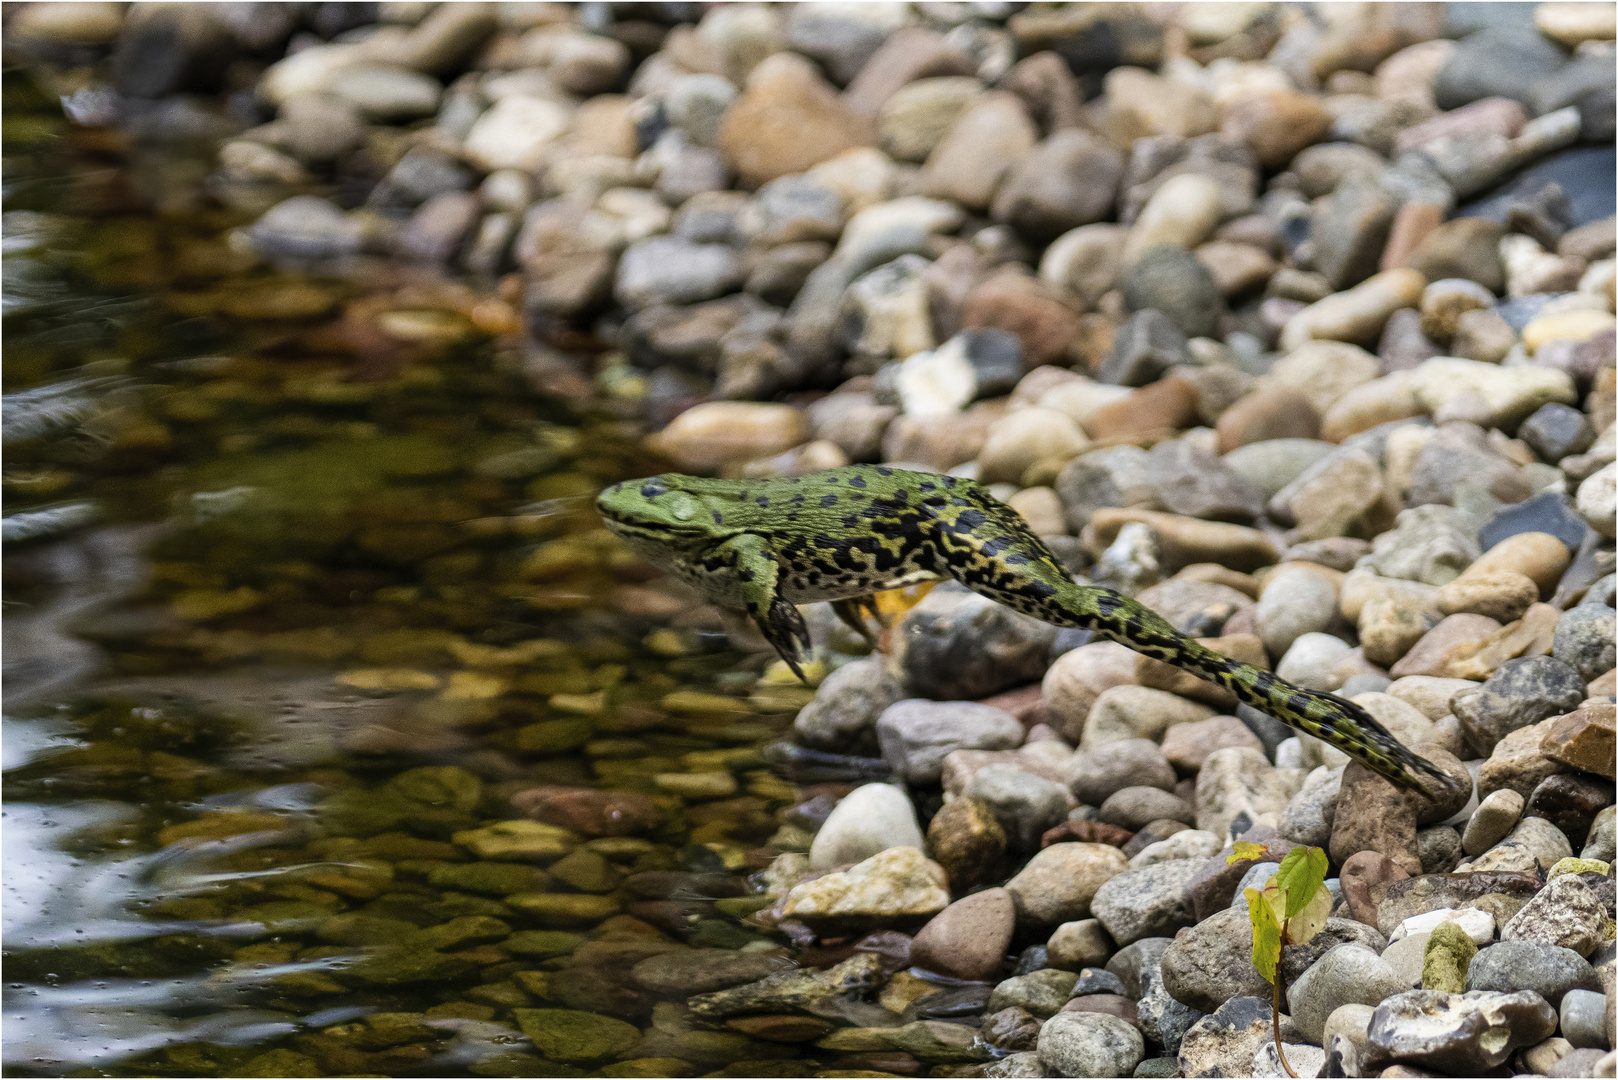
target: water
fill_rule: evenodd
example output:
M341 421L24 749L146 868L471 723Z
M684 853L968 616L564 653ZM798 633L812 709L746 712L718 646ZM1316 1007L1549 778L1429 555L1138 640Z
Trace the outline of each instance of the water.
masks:
M490 282L457 282L375 260L322 268L269 266L231 239L250 212L220 209L202 196L212 147L69 125L61 107L13 73L5 81L4 293L5 581L5 1061L9 1075L585 1075L602 1061L543 1059L513 1023L521 1008L579 1008L653 1027L661 1014L616 971L570 969L568 954L587 938L612 948L654 937L729 948L770 948L737 907L636 901L618 886L637 871L689 869L746 878L794 795L752 750L778 735L806 694L758 655L732 652L717 613L651 576L602 530L589 499L602 485L652 470L624 419L535 393L513 311ZM516 817L508 797L533 787L600 785L654 797L663 821L633 838L573 839L578 865L546 875L520 854L469 862L466 835ZM682 801L657 773L729 774L736 791ZM702 1071L796 1051L734 1037L699 1063ZM76 116L100 115L82 94L66 102ZM224 121L193 105L200 130ZM501 929L532 932L519 952Z

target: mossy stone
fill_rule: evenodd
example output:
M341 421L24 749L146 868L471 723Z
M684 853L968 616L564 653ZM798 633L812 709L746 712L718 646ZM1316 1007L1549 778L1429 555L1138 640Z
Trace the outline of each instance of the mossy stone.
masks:
M442 982L457 979L469 973L475 965L461 958L418 948L399 948L366 955L345 971L348 976L364 984L376 986L391 986L425 982Z
M559 718L530 724L516 730L513 736L515 748L518 752L532 754L552 754L565 753L581 747L590 740L592 732L589 722L581 718Z
M618 887L621 877L615 867L600 854L582 848L572 852L549 867L549 875L577 890L588 893L607 893Z
M1476 955L1477 947L1468 935L1456 923L1444 922L1432 931L1423 953L1422 988L1458 994L1466 991L1467 974L1471 959Z
M487 1077L523 1077L546 1078L581 1077L589 1075L585 1070L572 1066L547 1061L535 1055L516 1050L501 1050L479 1057L467 1070L473 1075Z
M275 1049L259 1055L246 1062L234 1075L245 1077L321 1077L326 1075L313 1058L287 1049Z
M1595 873L1607 877L1611 872L1611 864L1602 860L1567 857L1556 862L1547 873L1547 881L1556 877L1568 874Z
M480 828L454 833L453 840L482 860L549 863L559 859L579 845L579 838L568 829L525 820L513 820L494 823Z
M640 1042L641 1032L632 1024L593 1013L568 1009L515 1009L512 1016L538 1050L548 1059L567 1063L587 1063L620 1056L632 1050Z
M426 874L429 884L436 887L499 896L522 892L542 891L548 883L547 875L536 868L519 864L499 862L445 863L432 866Z
M501 920L487 916L463 916L415 932L407 941L409 947L445 951L451 951L475 945L499 941L510 935L511 927Z
M543 958L570 954L586 939L580 934L557 930L527 930L514 933L504 943L505 950L515 956Z
M619 902L612 897L586 894L523 894L508 898L508 902L515 908L533 916L543 925L556 928L581 928L595 925L619 910Z
M688 1062L672 1057L653 1057L633 1059L614 1063L597 1070L595 1076L614 1078L627 1078L690 1077L697 1074L697 1069Z
M343 913L326 918L315 931L319 940L332 944L362 946L395 944L407 936L415 933L418 929L412 922L360 913Z

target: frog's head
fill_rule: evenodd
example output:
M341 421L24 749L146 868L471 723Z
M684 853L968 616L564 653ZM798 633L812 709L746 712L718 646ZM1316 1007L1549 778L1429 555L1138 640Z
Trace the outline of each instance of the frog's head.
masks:
M636 535L659 539L710 534L713 527L712 516L695 487L703 484L700 478L669 473L643 479L625 481L606 488L598 497L596 505L610 529L625 535Z

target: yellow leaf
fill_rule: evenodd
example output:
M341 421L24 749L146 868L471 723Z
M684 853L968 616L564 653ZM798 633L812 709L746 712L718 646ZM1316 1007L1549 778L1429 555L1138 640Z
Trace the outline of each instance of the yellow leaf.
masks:
M1297 944L1307 943L1323 929L1332 906L1333 898L1329 890L1323 887L1318 889L1306 904L1293 916L1287 921L1287 938L1290 943Z
M1227 857L1227 864L1232 865L1239 861L1248 860L1257 860L1265 858L1268 854L1267 849L1264 845L1254 843L1237 841L1234 845L1234 853Z

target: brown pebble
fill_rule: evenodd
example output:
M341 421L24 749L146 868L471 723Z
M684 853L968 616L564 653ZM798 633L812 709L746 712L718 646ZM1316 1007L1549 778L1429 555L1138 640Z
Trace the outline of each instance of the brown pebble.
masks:
M1426 202L1411 202L1405 204L1396 215L1378 268L1383 271L1407 266L1410 254L1426 236L1442 223L1444 214L1442 208Z
M998 974L1010 945L1015 922L1015 909L1011 894L1001 887L972 894L954 902L926 924L916 936L911 946L910 959L916 966L958 979L987 981Z
M1277 387L1259 390L1240 399L1219 416L1215 426L1218 437L1217 449L1221 455L1242 446L1282 438L1314 439L1319 437L1321 420L1314 408L1302 394L1287 388Z
M1170 375L1090 413L1084 423L1085 430L1093 439L1123 441L1136 437L1182 430L1196 421L1197 393L1190 381Z
M1371 927L1377 927L1377 907L1372 891L1373 886L1410 877L1404 868L1390 859L1374 851L1360 851L1343 862L1339 877L1345 903L1350 917Z

